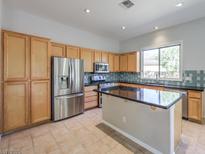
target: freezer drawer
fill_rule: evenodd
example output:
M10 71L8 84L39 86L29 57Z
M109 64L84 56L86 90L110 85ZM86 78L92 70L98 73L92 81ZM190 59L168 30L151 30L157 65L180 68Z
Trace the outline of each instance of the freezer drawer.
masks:
M55 97L52 106L52 120L55 121L61 120L78 114L83 113L84 109L84 94L82 93L78 94L76 94L63 96Z

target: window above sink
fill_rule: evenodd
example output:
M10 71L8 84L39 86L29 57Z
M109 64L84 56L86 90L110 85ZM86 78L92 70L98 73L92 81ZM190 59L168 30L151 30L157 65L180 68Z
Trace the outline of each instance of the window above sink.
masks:
M141 54L141 70L142 70L141 74L141 78L143 79L147 79L166 80L170 80L177 81L182 80L182 61L181 63L182 56L181 51L182 53L182 44L173 44L175 45L164 46L157 48L147 49L142 51Z

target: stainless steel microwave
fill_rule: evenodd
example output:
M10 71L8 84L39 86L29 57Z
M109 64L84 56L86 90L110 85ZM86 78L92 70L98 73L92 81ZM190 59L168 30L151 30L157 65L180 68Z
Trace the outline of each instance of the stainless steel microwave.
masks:
M109 64L105 63L94 63L94 73L109 73Z

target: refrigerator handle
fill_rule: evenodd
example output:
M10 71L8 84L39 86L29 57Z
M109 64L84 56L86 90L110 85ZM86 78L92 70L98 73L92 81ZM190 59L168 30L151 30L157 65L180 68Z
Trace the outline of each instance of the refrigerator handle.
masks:
M65 96L60 96L54 98L56 99L66 99L73 98L80 97L84 95L83 93L78 93L80 94L76 94Z
M72 92L72 75L71 77L72 72L71 67L71 62L69 65L69 78L70 76L69 83L69 90L70 88Z
M70 64L71 68L71 89L73 92L73 62L71 60L71 66Z

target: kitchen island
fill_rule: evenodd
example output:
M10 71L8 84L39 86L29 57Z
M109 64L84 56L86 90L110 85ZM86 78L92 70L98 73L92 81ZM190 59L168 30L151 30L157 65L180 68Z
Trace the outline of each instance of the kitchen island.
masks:
M132 88L120 86L115 86L117 87L107 88L108 89L94 90L102 94L103 108L102 106L103 113L103 117L104 123L121 133L135 142L146 148L154 153L173 154L175 153L175 150L180 140L182 125L182 108L181 98L184 96L180 93L165 91L155 90L139 88Z

